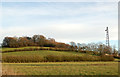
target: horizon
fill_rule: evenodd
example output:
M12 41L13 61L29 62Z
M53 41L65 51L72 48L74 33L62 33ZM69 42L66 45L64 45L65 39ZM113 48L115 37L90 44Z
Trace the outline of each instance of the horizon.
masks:
M92 42L75 42L75 41L69 41L69 42L61 42L61 43L69 44L70 45L70 42L75 42L77 46L77 43L80 43L80 44L86 44L86 45L92 43L98 44L100 43L106 45L106 40L101 40L101 41L92 41ZM111 47L115 46L116 49L118 50L118 41L117 40L109 40L109 42ZM20 37L30 37L30 36L20 36ZM52 38L55 39L56 42L60 42L60 41L56 41L56 39L53 37ZM19 38L19 37L16 36L13 36L13 37L16 37ZM47 37L45 36L47 40L49 37ZM31 39L33 36L31 36ZM0 43L1 45L2 43ZM44 36L44 35L43 35ZM12 37L12 36L11 37Z
M3 38L7 36L18 36L16 37L25 36L31 36L35 34L45 35L45 37L54 38L59 42L69 43L69 42L73 41L77 43L84 43L97 42L101 42L105 44L106 37L106 33L105 30L107 26L109 27L110 39L111 46L112 45L116 45L118 48L118 25L117 21L118 15L118 10L117 3L115 2L70 2L17 2L3 2L2 5L2 26L0 26L0 33L2 33L1 35L0 42L2 42Z

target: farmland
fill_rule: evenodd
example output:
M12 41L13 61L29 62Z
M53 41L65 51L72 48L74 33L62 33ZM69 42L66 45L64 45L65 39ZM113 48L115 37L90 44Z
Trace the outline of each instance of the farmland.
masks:
M12 63L16 62L14 63L19 63L34 62L69 62L73 61L71 62L86 61L112 61L115 59L111 56L97 56L89 54L82 53L69 51L57 51L45 50L41 50L39 51L27 51L11 52L3 53L2 56L2 61L5 62Z
M28 56L31 55L29 56L34 55L45 56L49 54L60 55L80 55L78 56L87 55L83 53L72 52L68 51L70 52L58 51L53 51L45 50L41 50L39 51L26 51L16 52L4 53L1 55L6 56L11 55L15 55L19 56L20 55L24 56L24 55Z
M39 63L3 63L3 68L5 67L9 67L7 69L9 70L10 67L10 70L15 70L11 72L11 74L15 75L13 74L28 75L118 75L118 63L116 62L48 62L46 63L43 62ZM3 73L3 75L5 71L3 69Z
M116 23L118 19L118 2L114 1L110 2L102 0L102 2L96 1L74 1L76 0L70 1L65 0L61 1L47 0L45 1L43 0L35 2L27 0L28 1L20 1L14 1L4 2L0 3L2 8L1 13L2 20L0 28L1 37L0 38L0 60L2 67L0 71L4 77L27 77L40 77L49 77L54 76L67 77L119 77L120 75L119 65L120 59L120 51L119 53L120 48L118 45L119 40L118 39L118 32L117 28L118 28Z
M9 63L5 62L2 63L3 71L3 75L117 75L118 73L118 64L117 60L119 59L115 59L115 61L109 61L105 62L101 61L97 61L91 62L92 61L87 62L89 61L86 61L82 62L84 61L74 62L73 61L67 62L55 62L57 61L53 62L31 62L27 63L25 62L21 63L21 62L16 63L12 62ZM21 56L20 58L22 58L26 57L30 59L30 61L33 57L31 56L37 56L36 60L37 59L40 57L43 58L48 55L63 56L71 57L76 56L81 57L85 56L83 57L97 57L99 56L89 54L76 52L70 51L61 51L45 50L39 50L37 51L26 51L10 52L2 53L3 61L4 59L4 57L9 56L11 57L14 56L18 57ZM12 50L16 49L14 48L3 48L3 52L11 50ZM23 49L21 48L16 48L17 49ZM26 47L24 48L28 48L30 47Z

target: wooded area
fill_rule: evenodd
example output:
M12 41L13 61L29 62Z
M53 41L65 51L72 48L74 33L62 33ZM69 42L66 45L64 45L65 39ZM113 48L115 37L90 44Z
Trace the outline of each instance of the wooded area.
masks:
M56 42L54 38L46 38L45 36L41 35L35 35L32 37L5 37L2 44L2 47L7 47L14 48L23 47L32 46L47 47L62 48L64 48L68 50L76 51L80 52L81 51L95 51L100 53L101 54L105 54L105 53L109 54L114 53L114 54L118 54L118 52L115 47L116 46L111 47L111 46L109 47L102 43L91 43L87 44L83 43L82 44L80 43L70 42L70 44L68 44L60 42Z
M2 44L2 47L10 47L15 48L20 47L33 46L47 47L54 47L63 48L67 48L71 46L68 44L58 42L54 41L56 40L52 38L48 38L48 39L42 35L35 35L32 37L5 37Z

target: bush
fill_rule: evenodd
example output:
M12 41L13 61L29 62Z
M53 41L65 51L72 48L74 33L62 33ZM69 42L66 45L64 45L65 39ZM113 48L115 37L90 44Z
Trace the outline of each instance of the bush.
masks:
M44 60L44 58L39 56L6 56L2 58L3 63L4 62L13 63L21 63L34 62L43 62Z
M61 55L63 56L49 55L47 55L46 57L45 55L46 61L51 62L63 62L76 61L112 61L115 59L113 57L109 56L88 56L90 55L84 56L78 56L76 55L72 56L74 55L70 56Z
M120 59L120 56L112 56L115 58Z
M61 60L58 60L60 57L53 55L48 55L43 58L45 58L47 62L56 62Z
M35 55L31 56L15 56L9 55L11 56L3 56L2 62L3 60L3 62L14 63L20 63L35 62L71 62L86 61L112 61L115 59L111 56L89 56L91 55L83 56L73 55L69 56L63 55L48 55L43 57L39 56L33 56Z
M101 57L101 61L114 61L114 57L113 56L109 56L101 55L103 56L99 56Z

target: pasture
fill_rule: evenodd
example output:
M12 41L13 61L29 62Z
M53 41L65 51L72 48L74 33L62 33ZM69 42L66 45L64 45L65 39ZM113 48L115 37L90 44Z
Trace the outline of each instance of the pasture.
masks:
M2 71L3 75L118 75L118 59L115 59L115 61L108 61L106 62L102 61L98 61L90 62L92 61L87 62L89 61L85 61L73 62L74 61L66 62L37 62L21 63L13 63L15 62L11 63L3 62L2 65ZM17 56L15 57L22 56L18 59L23 58L26 56L30 61L33 57L31 56L40 56L35 58L36 59L40 57L44 58L45 56L50 55L60 56L64 56L68 55L66 56L70 57L76 56L81 57L88 58L90 57L92 59L97 57L99 56L89 54L76 52L70 51L60 51L44 50L40 50L36 51L24 51L12 52L2 53L3 60L4 58L4 57L8 56L12 57L13 56ZM16 48L3 48L3 52L6 51L13 50ZM19 49L21 48L17 48L15 49Z
M13 50L18 49L31 48L41 48L41 47L33 46L27 46L29 47L25 47L13 48L2 48L2 52ZM42 47L43 48L50 48L48 47Z
M71 55L69 56L73 55L77 55L82 56L87 54L74 52L70 51L68 52L60 51L56 51L44 50L40 50L38 51L26 51L14 52L2 53L2 56L17 55L15 56L27 56L38 55L42 57L48 55L54 55L52 54L57 55Z
M13 74L20 75L118 75L118 62L48 62L44 63L46 62L42 62L40 63L5 63L1 64L3 65L3 75L15 75ZM8 73L5 73L6 72Z

